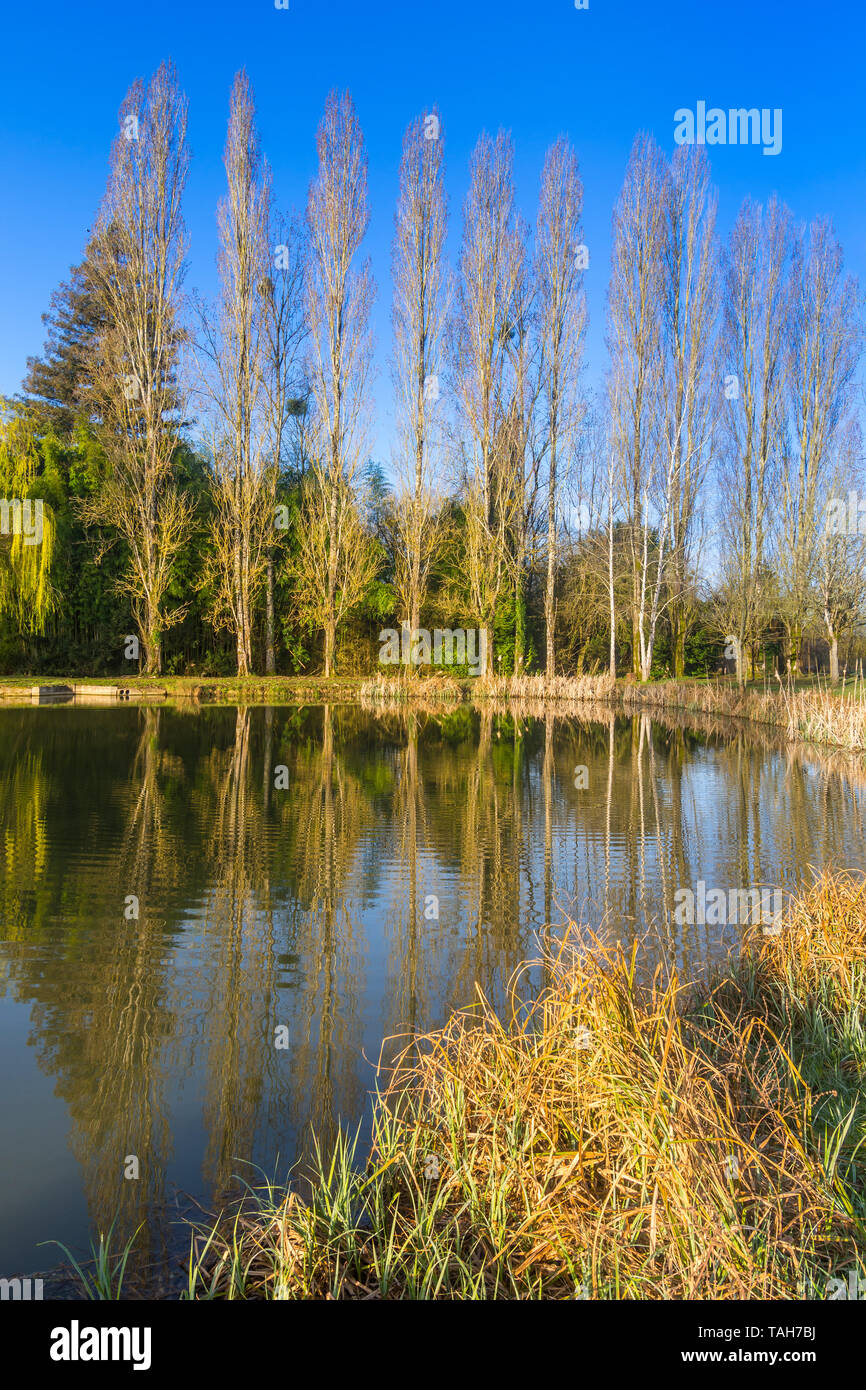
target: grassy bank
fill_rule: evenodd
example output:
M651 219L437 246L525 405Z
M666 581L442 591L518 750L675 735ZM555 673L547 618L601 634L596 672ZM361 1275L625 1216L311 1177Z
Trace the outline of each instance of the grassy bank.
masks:
M349 701L358 702L369 677L339 676L328 679L318 676L181 677L173 676L106 676L95 678L66 677L62 676L18 676L0 678L0 702L29 702L30 692L34 686L72 685L103 687L116 686L131 690L134 696L145 698L155 695L169 699L204 704L264 704L283 705Z
M483 1002L412 1046L398 1069L381 1076L372 1158L357 1172L348 1140L320 1159L310 1196L265 1189L199 1236L190 1271L190 1296L239 1298L428 1299L718 1298L787 1299L828 1296L831 1279L866 1278L866 1098L866 890L859 881L829 877L789 907L779 935L753 935L726 969L690 988L674 977L638 984L638 954L583 945L575 932L546 960L547 986L531 1004L518 976L509 1021L500 1022Z
M535 709L554 705L563 711L589 703L614 705L626 712L678 710L723 718L745 719L784 730L788 738L850 749L866 749L866 689L858 678L833 686L812 680L777 686L753 685L741 689L731 680L658 681L644 685L626 680L613 681L608 675L559 676L549 680L543 675L478 679L437 676L339 676L326 679L320 676L222 677L104 677L78 681L62 677L9 676L0 681L0 703L29 703L33 685L122 685L144 700L157 694L172 700L198 703L240 704L357 703L373 710L409 706L434 710L447 703L518 704Z

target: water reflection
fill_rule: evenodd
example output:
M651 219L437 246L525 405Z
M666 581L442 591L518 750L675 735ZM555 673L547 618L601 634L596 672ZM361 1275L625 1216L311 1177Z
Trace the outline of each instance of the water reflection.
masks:
M78 1247L118 1213L121 1231L144 1225L143 1250L153 1266L166 1269L178 1246L179 1193L210 1203L229 1195L245 1161L279 1173L303 1154L312 1127L327 1146L339 1121L354 1127L368 1110L372 1068L383 1038L427 1030L481 989L502 1008L510 975L570 913L611 939L652 931L642 951L646 967L664 957L691 973L735 943L739 929L673 923L674 893L703 879L716 887L794 886L826 863L857 869L863 862L863 763L779 744L747 728L716 729L687 721L528 711L371 712L326 706L308 709L13 709L0 712L0 832L3 842L0 1014L4 1059L0 1085L0 1274L32 1271L51 1262L35 1243L56 1237ZM138 1178L125 1178L131 1156L138 1160Z

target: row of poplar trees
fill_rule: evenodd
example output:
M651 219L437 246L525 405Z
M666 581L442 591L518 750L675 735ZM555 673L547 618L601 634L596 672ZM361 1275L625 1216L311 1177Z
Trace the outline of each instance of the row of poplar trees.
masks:
M534 234L516 207L511 137L482 135L472 153L457 266L449 266L443 125L435 108L414 120L403 137L392 258L393 485L383 506L370 460L375 372L371 317L376 290L364 244L369 222L366 147L350 95L332 93L316 136L317 165L304 216L279 212L257 134L253 95L244 72L234 78L225 150L226 189L218 208L218 289L210 300L185 290L188 246L181 206L188 175L187 104L171 64L163 64L148 84L134 83L121 109L106 193L89 242L78 307L89 327L58 369L33 361L24 399L6 410L0 456L6 486L39 493L40 454L28 423L28 403L59 396L89 428L108 465L77 505L95 560L115 548L115 581L129 603L147 672L163 671L165 636L203 592L212 628L230 633L238 674L276 670L279 645L276 593L287 585L292 621L317 637L324 675L334 674L341 630L378 584L389 595L380 612L415 629L435 615L459 615L496 635L508 623L512 671L537 661L552 676L559 652L581 667L595 637L613 674L624 653L635 675L649 680L663 631L674 675L687 672L687 642L699 619L731 643L740 679L753 673L756 649L772 627L784 630L787 662L796 669L803 637L818 620L838 674L838 643L863 617L864 536L827 534L820 520L829 497L858 483L863 459L854 407L863 307L828 221L799 230L781 202L744 203L724 249L718 244L716 198L704 149L679 147L669 162L650 136L636 139L613 216L606 387L595 399L580 384L586 329L583 191L575 150L561 137L545 154ZM39 627L59 598L51 583L51 507L39 557L20 545L0 575L0 602ZM189 484L190 447L202 462L206 507Z

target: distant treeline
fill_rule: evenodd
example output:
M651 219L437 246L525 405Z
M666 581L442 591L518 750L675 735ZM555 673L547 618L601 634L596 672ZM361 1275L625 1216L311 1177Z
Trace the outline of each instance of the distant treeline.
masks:
M443 122L437 109L418 116L403 136L392 257L394 450L389 469L370 460L374 281L363 248L369 219L365 144L350 94L331 94L316 136L317 166L304 215L281 212L258 140L252 91L243 71L233 82L225 154L226 190L217 210L219 288L212 302L184 289L188 248L181 206L189 167L186 101L172 66L164 63L148 83L134 82L121 108L105 196L83 258L51 298L46 345L0 418L0 670L99 674L131 669L184 674L376 670L382 628L487 630L487 671L612 672L646 679L731 670L742 680L764 671L826 666L835 675L859 654L866 598L866 492L856 396L864 308L828 219L798 228L782 202L744 203L723 246L706 149L683 144L668 161L650 136L636 137L615 208L607 308L610 366L604 392L593 398L580 380L586 332L583 190L575 152L564 136L546 151L533 229L515 204L511 137L482 134L471 157L458 264L448 264Z

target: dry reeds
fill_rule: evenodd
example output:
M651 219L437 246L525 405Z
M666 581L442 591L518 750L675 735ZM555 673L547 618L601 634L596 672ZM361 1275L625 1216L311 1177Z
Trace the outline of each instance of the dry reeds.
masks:
M370 709L391 708L405 705L437 707L443 703L461 703L465 700L464 684L451 676L439 675L422 678L400 674L392 677L378 676L363 683L358 691L358 700L362 707Z
M853 749L866 748L866 693L858 676L855 681L838 689L819 684L815 689L795 690L778 681L778 687L743 688L726 681L700 681L614 682L608 674L547 679L544 675L490 678L473 687L474 697L502 703L518 701L532 706L614 702L627 712L681 709L691 713L748 720L787 729L787 738Z
M863 1144L866 1139L864 998L866 889L853 879L825 879L791 907L779 936L753 936L730 968L688 989L673 975L639 985L639 950L608 949L572 929L544 962L547 985L536 995L522 973L515 981L511 1017L503 1023L484 1000L412 1046L381 1081L372 1154L364 1172L355 1169L353 1144L344 1139L319 1166L308 1200L267 1189L201 1238L190 1271L190 1296L364 1299L797 1298L824 1291L830 1277L864 1270Z

